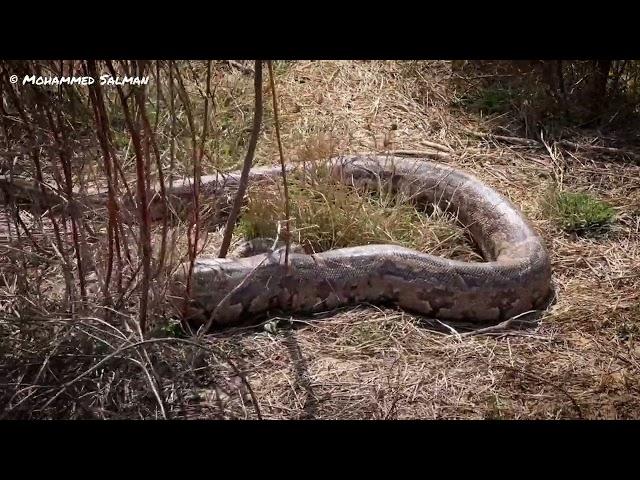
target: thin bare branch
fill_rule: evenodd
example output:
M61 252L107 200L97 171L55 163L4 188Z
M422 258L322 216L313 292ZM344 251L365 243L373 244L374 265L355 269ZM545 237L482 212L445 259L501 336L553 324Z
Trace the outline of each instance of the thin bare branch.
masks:
M291 239L290 224L290 211L288 185L287 181L285 161L281 139L276 90L272 64L272 60L268 60L268 65L270 84L272 95L275 128L281 166L283 181L285 220L285 264L289 269L289 262L288 262Z
M263 110L262 99L262 62L259 60L255 60L255 78L254 82L255 100L253 125L246 155L244 161L237 192L228 218L226 224L223 238L219 253L219 258L225 258L227 254L230 245L234 227L242 205L248 184L248 176L253 163L253 159L261 127Z
M126 124L133 141L136 164L138 207L140 219L140 245L142 253L142 264L143 274L141 290L139 321L142 332L146 333L146 328L149 290L150 286L151 268L150 225L146 187L144 158L139 130L134 123L125 95L121 86L116 84L119 97L121 102ZM115 70L110 60L107 65L111 75L116 76Z

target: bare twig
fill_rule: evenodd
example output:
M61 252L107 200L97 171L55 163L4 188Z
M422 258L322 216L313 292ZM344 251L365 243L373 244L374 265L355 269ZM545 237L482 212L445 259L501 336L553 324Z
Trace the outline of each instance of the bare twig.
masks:
M171 126L170 133L170 161L169 184L170 190L173 185L173 179L175 168L175 157L176 135L176 122L175 103L173 67L173 62L171 59L168 64L169 74L169 94Z
M447 153L451 153L451 154L455 153L454 149L446 145L444 145L434 142L426 140L422 140L420 143L425 146L428 147Z
M268 66L274 113L274 118L276 135L281 165L283 180L284 198L285 220L286 229L285 232L285 264L288 268L289 264L288 262L291 238L290 227L290 219L289 196L285 162L281 139L278 113L277 98L275 87L275 83L272 64L271 60L268 61Z
M142 353L138 352L141 358L140 365L147 377L150 386L158 403L163 419L167 420L168 419L166 403L162 395L162 381L155 368L144 345L141 347ZM144 333L140 328L140 324L138 324L138 334L141 340L144 340ZM145 366L144 361L149 365L149 369ZM149 372L150 368L151 372Z
M534 147L541 147L541 143L536 140L518 137L514 137L497 135L486 133L478 132L466 129L462 129L467 133L476 137L485 139L502 141L508 143L519 145L529 146Z
M167 206L168 204L163 170L162 166L161 157L154 133L151 128L148 118L145 111L143 97L141 91L136 91L135 97L139 107L140 115L146 135L150 142L156 162L156 167L158 175L158 181L162 206L161 212L162 222L162 232L160 250L156 272L159 273L162 271L164 265L166 253L167 234L168 224L168 211Z
M193 204L193 208L187 232L188 250L190 257L190 266L186 281L186 286L184 300L184 316L186 317L189 299L191 292L191 276L193 269L193 264L195 259L194 254L197 247L192 244L192 230L194 226L199 220L199 182L198 169L196 168L197 160L197 152L196 129L192 114L191 103L182 78L179 69L175 68L175 74L178 85L178 94L180 98L186 114L191 136L192 158L194 167ZM195 225L197 231L199 226Z
M640 161L640 155L636 154L636 153L613 147L608 147L595 145L585 144L579 144L566 140L562 140L556 143L566 148L570 148L575 150L584 149L590 150L607 154L619 155L628 157L636 161Z
M117 84L117 90L121 102L126 123L132 138L136 160L138 206L141 224L140 225L140 241L142 253L143 276L141 288L140 309L139 316L140 328L144 333L146 328L148 301L151 274L150 269L151 258L150 239L150 227L146 187L144 159L139 131L134 124L125 95L121 86ZM113 77L117 76L115 71L111 62L106 63Z
M437 319L435 319L436 323L440 324L442 326L447 329L450 333L454 335L458 341L461 341L461 336L459 332L456 329L449 325Z
M535 325L539 322L533 321L521 320L521 317L537 312L538 311L533 310L525 312L498 324L460 334L461 338L469 337L483 334L500 332L503 333L513 326L519 325L520 326L530 326Z
M254 83L255 97L255 105L253 125L251 135L240 178L237 193L234 199L233 205L226 223L223 239L219 254L219 258L225 258L228 252L235 223L239 214L248 184L248 175L253 163L253 159L261 126L263 109L262 100L262 64L260 60L256 60L255 65L255 79Z
M435 151L423 150L391 150L386 153L391 155L428 158L436 160L446 160L448 161L453 159L452 155L448 153L439 152Z
M197 151L196 157L196 163L194 163L194 189L199 188L201 171L202 160L208 135L209 125L209 103L211 95L211 62L210 59L207 63L206 89L204 105L204 116L200 145ZM193 259L199 253L197 249L199 237L199 220L199 205L197 202L194 209L195 217L195 227L193 251ZM198 190L194 190L194 194L198 203Z
M46 112L48 120L54 134L55 139L59 146L59 157L63 170L65 181L65 190L69 204L74 206L73 188L73 184L70 161L68 154L69 150L65 133L64 124L60 110L57 111L57 115L58 123L57 128L52 116L48 103ZM82 251L80 247L80 237L79 230L78 213L75 208L70 208L69 215L71 222L73 243L75 252L79 281L82 302L86 304L87 298L86 292L85 275L82 258Z
M192 220L189 224L187 235L188 241L189 266L187 275L186 288L184 302L184 313L186 318L189 298L191 294L191 284L195 261L198 251L200 224L200 205L199 201L200 193L201 163L208 131L209 117L209 106L211 75L211 61L209 60L207 64L207 83L205 96L204 113L204 122L200 145L196 145L195 133L192 120L189 121L192 132L193 164L193 201ZM187 112L191 108L186 104ZM191 118L189 112L187 118ZM184 90L184 85L180 85Z
M108 121L105 109L102 91L99 85L92 84L89 90L91 102L93 106L97 134L103 156L103 163L107 179L108 201L107 207L108 213L108 226L107 230L108 242L107 268L103 284L105 303L109 303L110 299L109 288L113 265L114 247L114 238L118 232L117 226L118 222L117 204L115 190L112 152L109 147L108 130ZM89 61L87 67L90 75L97 76L95 61ZM122 272L122 265L120 260L117 267L118 286L121 287Z

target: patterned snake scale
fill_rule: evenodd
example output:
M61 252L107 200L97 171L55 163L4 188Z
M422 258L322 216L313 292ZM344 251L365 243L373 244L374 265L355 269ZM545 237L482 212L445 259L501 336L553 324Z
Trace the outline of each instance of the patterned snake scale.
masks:
M424 159L387 156L343 156L326 160L326 166L333 179L358 187L389 187L395 192L409 195L419 202L432 203L457 214L458 220L469 232L483 255L485 262L463 262L430 255L396 245L369 245L331 250L315 254L290 253L288 268L284 261L284 249L241 258L197 258L194 265L188 314L190 321L201 325L208 321L214 329L252 321L270 311L315 313L355 304L394 304L405 310L433 318L481 323L503 321L525 312L544 308L552 296L550 259L542 240L515 205L474 176L453 167ZM232 196L238 185L239 174L202 176L200 190L204 203L222 204ZM0 196L22 197L28 199L41 198L42 205L51 206L62 203L58 195L47 189L44 200L39 189L21 180L0 176ZM188 208L192 200L192 179L174 182L167 190L169 203L175 212ZM281 167L256 167L250 171L249 184L281 181ZM183 263L177 270L168 299L173 306L184 295L188 265ZM107 194L90 191L82 194L78 207L94 211L107 205ZM154 195L150 207L151 219L158 220L164 215L165 209L158 195ZM301 167L289 165L291 171Z
M430 255L396 245L369 245L337 249L310 255L291 252L288 269L284 262L284 249L243 258L197 258L193 269L190 319L201 324L208 319L215 329L254 320L269 311L315 313L360 303L397 305L405 310L433 318L481 323L503 321L528 311L544 308L551 295L551 270L549 257L542 240L515 205L474 176L455 168L423 159L386 156L344 156L327 160L332 178L359 187L386 185L394 191L410 195L418 201L432 203L457 213L459 222L468 230L482 253L485 262L463 262ZM222 181L219 177L202 177L203 193L214 194L237 184L239 174L231 174ZM249 179L252 183L281 180L281 167L252 168ZM172 190L173 195L186 197L191 190L187 183ZM177 273L176 284L184 290L186 263Z

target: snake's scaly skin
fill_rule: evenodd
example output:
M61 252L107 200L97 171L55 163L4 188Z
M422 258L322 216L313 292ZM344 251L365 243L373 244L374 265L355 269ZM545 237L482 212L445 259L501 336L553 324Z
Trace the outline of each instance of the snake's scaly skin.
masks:
M291 252L288 267L284 265L284 250L235 259L197 258L194 266L190 310L191 320L197 323L209 320L213 328L234 325L273 310L313 313L357 303L393 303L407 310L435 318L479 322L496 322L545 306L551 294L551 271L549 257L543 242L517 208L505 198L473 176L455 168L423 159L380 156L352 156L329 159L327 165L332 177L346 183L364 187L386 185L419 201L433 203L458 214L458 219L469 231L482 252L485 262L469 263L433 256L395 245L370 245L332 250L312 255ZM23 200L38 200L46 207L66 205L57 195L47 190L43 199L39 189L23 180L0 176L0 197L11 196ZM239 180L239 173L202 177L200 190L203 200L219 208L233 195ZM188 208L192 198L192 179L175 182L166 192L173 211ZM107 194L93 191L78 195L74 207L94 210L106 206ZM280 167L252 168L249 183L280 181ZM184 265L178 270L173 287L173 299L184 295L185 276L188 266ZM151 195L150 217L156 220L166 214L159 195Z
M458 219L469 231L482 252L485 262L469 263L437 257L395 245L370 245L338 249L311 255L290 253L288 269L284 264L284 250L237 259L196 258L192 280L192 320L203 323L209 318L214 328L234 325L273 310L312 313L358 303L391 303L409 311L441 319L477 322L497 322L545 306L551 293L551 269L547 251L542 241L516 206L474 176L449 166L420 159L380 156L335 157L327 162L333 177L357 186L377 185L381 182L420 201L435 203L458 213ZM280 167L252 169L251 182L280 178ZM221 191L222 182L203 178L203 185L210 193ZM225 179L225 186L237 184L238 175L231 175ZM178 286L184 279L185 265L176 278ZM184 185L185 196L190 189Z

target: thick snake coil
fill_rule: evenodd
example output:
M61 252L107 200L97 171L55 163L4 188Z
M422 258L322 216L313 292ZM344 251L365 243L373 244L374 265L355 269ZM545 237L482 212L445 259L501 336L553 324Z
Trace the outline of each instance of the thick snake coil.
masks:
M551 292L551 271L549 257L543 242L517 208L505 198L473 176L452 167L420 159L379 156L353 156L330 159L328 164L332 177L356 186L388 186L421 202L432 203L457 213L459 222L468 229L483 255L485 262L469 263L433 256L396 245L370 245L338 249L311 255L294 253L289 256L289 266L284 265L284 250L237 259L196 258L192 280L192 316L197 321L209 321L213 328L233 325L267 312L280 310L309 313L331 310L337 307L362 303L390 303L412 312L439 319L491 322L505 320L524 312L541 308L547 303ZM255 168L251 174L251 182L280 178L280 168ZM231 176L227 181L237 182L237 177ZM208 184L214 191L221 186Z
M551 271L549 257L542 241L515 205L473 176L455 168L422 159L381 156L352 156L329 159L326 166L334 179L359 187L390 187L394 192L406 194L420 202L432 203L457 214L458 220L470 233L483 255L485 262L469 263L434 256L396 245L370 245L338 249L311 255L296 253L289 254L289 265L284 265L284 249L243 258L196 258L192 275L189 317L195 323L208 323L214 328L236 325L271 311L310 313L325 311L348 305L390 303L412 312L439 319L478 322L497 322L546 305L551 294ZM239 173L201 177L202 202L219 202L221 197L229 196L238 185ZM188 206L192 196L191 180L175 183L167 193L172 207ZM281 181L281 167L252 168L249 183ZM174 278L173 298L184 296L185 277L188 267L185 263ZM84 207L104 207L107 199L105 192L82 197ZM151 217L157 219L166 212L157 195L151 205ZM13 196L23 187L5 178L0 183L6 189L13 184ZM56 203L55 194L44 202ZM32 195L38 194L32 185Z

